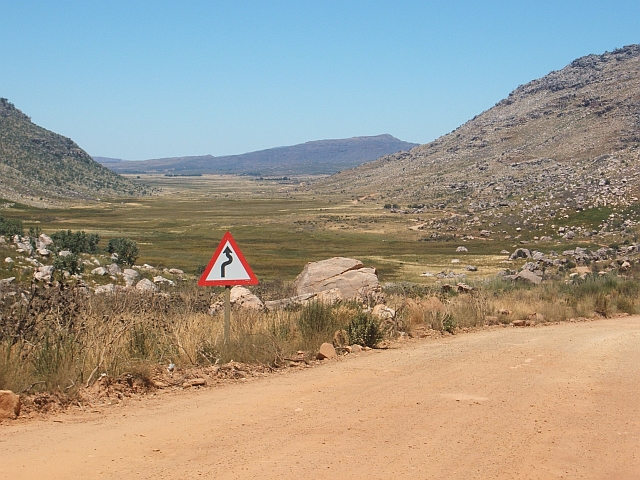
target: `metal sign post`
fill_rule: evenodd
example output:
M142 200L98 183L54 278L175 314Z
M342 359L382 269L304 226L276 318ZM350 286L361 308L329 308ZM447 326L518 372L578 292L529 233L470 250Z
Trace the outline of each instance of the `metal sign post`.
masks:
M224 315L224 341L226 345L230 339L230 326L231 306L230 295L232 285L255 285L259 283L257 278L250 268L243 255L232 236L230 232L226 232L198 282L198 286L225 286Z
M231 311L230 298L231 286L225 286L225 293L224 316L224 342L226 345L229 341L230 335L230 321Z

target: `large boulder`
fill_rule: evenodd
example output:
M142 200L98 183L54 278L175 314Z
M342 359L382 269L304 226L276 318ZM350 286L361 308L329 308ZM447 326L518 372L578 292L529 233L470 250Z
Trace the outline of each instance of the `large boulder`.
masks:
M323 343L320 348L316 358L319 360L332 359L337 357L336 351L334 347L331 343Z
M539 284L542 282L542 278L531 271L527 270L523 270L515 276L515 279L518 280L523 281L534 284Z
M21 403L19 395L16 394L9 390L0 390L0 419L12 419L20 415Z
M381 290L375 268L367 268L358 260L342 257L336 257L326 260L308 263L292 284L296 295L315 294L334 289L339 291L342 300L351 300L365 298L370 295L379 296Z
M516 260L520 258L531 258L531 251L525 248L517 248L510 256L510 260Z

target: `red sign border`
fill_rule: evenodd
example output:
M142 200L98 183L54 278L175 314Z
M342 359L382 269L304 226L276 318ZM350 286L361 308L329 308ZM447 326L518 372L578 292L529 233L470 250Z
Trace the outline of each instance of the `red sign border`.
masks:
M231 234L228 230L224 235L215 252L198 282L198 286L221 286L244 285L257 285L259 282L257 278L248 264L242 253ZM248 274L250 278L245 280L206 280L214 265L221 253L228 240L239 260Z

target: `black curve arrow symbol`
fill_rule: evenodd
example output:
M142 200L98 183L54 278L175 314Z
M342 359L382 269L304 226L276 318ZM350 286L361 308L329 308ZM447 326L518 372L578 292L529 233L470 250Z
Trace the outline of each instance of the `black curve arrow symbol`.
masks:
M225 278L225 268L233 262L233 258L231 254L232 253L232 249L228 246L224 249L223 253L227 256L227 260L221 264L221 278Z

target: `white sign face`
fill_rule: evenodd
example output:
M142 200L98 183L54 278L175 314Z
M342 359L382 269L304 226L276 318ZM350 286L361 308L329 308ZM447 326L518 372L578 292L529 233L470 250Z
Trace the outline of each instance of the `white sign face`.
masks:
M221 251L221 255L215 260L211 269L206 277L206 281L247 281L251 279L250 275L244 267L237 254L228 240Z
M258 281L245 259L230 233L231 232L227 232L220 243L207 267L203 273L198 283L199 286L219 286L242 285L256 285Z

